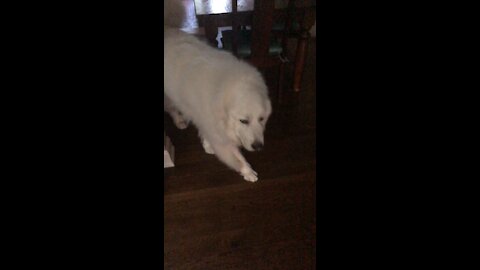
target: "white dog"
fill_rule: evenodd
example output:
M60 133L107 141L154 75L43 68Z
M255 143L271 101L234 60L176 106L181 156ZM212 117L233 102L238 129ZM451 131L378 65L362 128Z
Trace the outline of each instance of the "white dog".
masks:
M266 85L260 73L254 68L246 63L239 60L229 53L211 47L195 37L176 29L165 28L164 39L164 73L165 85L164 96L165 100L164 109L170 114L178 128L182 129L187 127L190 121L198 128L203 147L207 153L214 154L224 163L241 174L246 181L254 182L258 180L257 174L241 154L239 146L249 151L259 150L263 147L264 139L263 133L272 109Z

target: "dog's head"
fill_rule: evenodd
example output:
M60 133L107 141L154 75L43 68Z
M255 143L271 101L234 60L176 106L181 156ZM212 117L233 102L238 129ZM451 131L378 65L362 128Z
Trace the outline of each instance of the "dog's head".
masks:
M268 97L267 89L263 81L259 81L252 83L244 82L241 87L236 88L234 92L231 92L229 101L226 105L225 109L227 118L226 125L227 132L230 138L236 142L240 146L249 151L258 151L262 149L264 144L264 131L268 120L272 111L271 103Z

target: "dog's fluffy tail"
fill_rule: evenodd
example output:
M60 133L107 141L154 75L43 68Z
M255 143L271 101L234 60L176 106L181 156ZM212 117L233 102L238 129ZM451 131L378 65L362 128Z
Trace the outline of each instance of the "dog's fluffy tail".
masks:
M181 28L186 18L186 13L181 1L179 0L165 0L164 3L164 26L167 26L177 28Z

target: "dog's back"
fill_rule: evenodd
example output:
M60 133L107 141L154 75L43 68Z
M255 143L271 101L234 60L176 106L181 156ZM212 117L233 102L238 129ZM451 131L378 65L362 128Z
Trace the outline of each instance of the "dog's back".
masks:
M241 84L245 81L245 77L254 76L260 80L261 76L256 69L239 60L229 53L216 49L201 41L197 38L193 36L176 29L166 28L164 40L164 64L165 94L173 101L181 112L191 117L194 123L197 122L194 118L200 115L211 115L221 105L223 97L228 91L233 91L237 84ZM203 116L198 120L205 120Z

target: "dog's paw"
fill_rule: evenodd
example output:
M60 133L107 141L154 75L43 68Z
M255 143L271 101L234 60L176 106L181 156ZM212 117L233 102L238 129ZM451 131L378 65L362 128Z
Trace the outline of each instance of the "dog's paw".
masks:
M202 145L204 149L207 154L213 154L211 155L215 154L215 153L209 142L204 139L202 139Z
M250 182L254 182L258 181L258 174L250 168L248 167L244 167L246 168L241 169L240 173L246 181Z
M182 119L183 120L178 120L174 121L177 128L182 130L187 128L189 126L189 122Z

